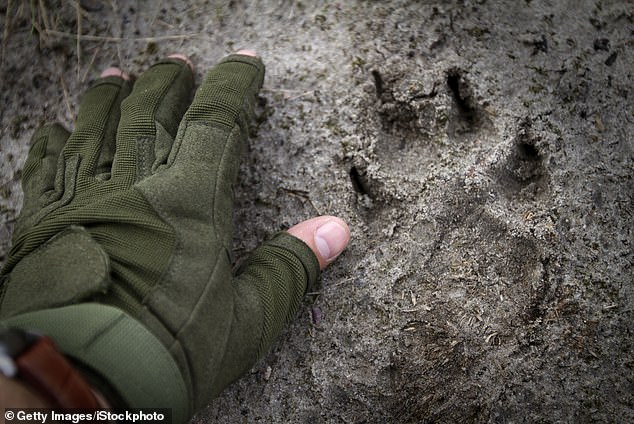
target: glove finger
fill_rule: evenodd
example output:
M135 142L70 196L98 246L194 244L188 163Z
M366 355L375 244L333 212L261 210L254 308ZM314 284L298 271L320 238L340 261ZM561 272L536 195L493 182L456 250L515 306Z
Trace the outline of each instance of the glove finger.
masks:
M101 78L85 93L82 99L75 128L64 148L64 157L68 158L78 154L81 158L79 170L80 177L92 177L97 174L103 174L109 172L109 168L112 161L112 152L120 116L120 104L129 93L131 84L122 78L114 76Z
M315 283L319 275L319 264L312 250L307 244L285 232L281 232L254 251L240 267L234 281L236 303L235 312L237 323L229 339L231 346L229 351L237 353L228 359L222 368L229 370L239 368L235 362L241 357L237 352L246 351L256 352L256 356L251 358L254 362L265 353L282 331L283 327L295 317L307 288ZM249 349L244 348L250 344ZM243 338L248 335L248 339Z
M38 129L32 136L32 142L24 167L22 177L22 185L24 193L24 203L22 211L22 215L30 216L40 208L39 201L46 192L54 191L59 157L62 150L70 134L61 124L56 123L45 125Z
M208 73L202 85L197 91L196 95L184 118L187 122L203 122L209 125L214 125L231 129L237 124L246 129L253 112L255 97L262 85L264 74L264 66L260 58L234 54L225 58Z
M122 178L131 182L145 176L159 165L166 161L180 122L189 104L193 87L193 73L185 61L176 59L166 59L152 67L138 78L130 95L126 98L121 107L121 118L118 130L115 157L112 170L114 178Z
M258 58L241 55L230 55L213 68L207 75L185 115L179 130L169 163L173 176L188 175L187 191L181 189L181 198L186 192L196 199L198 207L195 213L205 220L212 221L217 234L228 248L231 244L233 195L232 186L237 177L240 156L248 135L249 122L252 118L256 96L264 78L264 65Z

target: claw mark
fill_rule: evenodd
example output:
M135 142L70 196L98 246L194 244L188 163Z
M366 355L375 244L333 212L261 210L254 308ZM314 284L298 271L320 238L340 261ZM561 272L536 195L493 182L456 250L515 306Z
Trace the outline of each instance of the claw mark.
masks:
M447 79L447 84L451 91L458 107L460 116L469 123L474 123L476 119L477 113L476 109L473 106L471 100L471 95L465 83L462 79L460 69L452 69L448 72Z
M517 144L517 150L519 158L523 160L532 162L540 160L541 156L535 145L532 143L523 141Z
M380 74L377 70L372 70L372 72L371 73L374 79L374 82L376 90L376 97L380 99L382 95L383 91L383 80Z
M350 170L350 175L351 180L354 190L358 193L369 196L369 190L366 179L362 175L359 171L355 165Z

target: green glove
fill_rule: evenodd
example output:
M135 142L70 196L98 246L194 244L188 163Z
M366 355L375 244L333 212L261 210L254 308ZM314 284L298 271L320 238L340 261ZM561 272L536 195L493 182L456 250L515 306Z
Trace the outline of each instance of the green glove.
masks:
M2 274L0 293L0 318L9 322L36 322L61 333L60 327L78 337L89 338L88 324L109 328L129 316L148 330L171 356L181 374L189 404L186 415L199 408L254 364L297 311L307 285L317 280L320 263L305 242L282 232L256 250L234 273L231 262L233 184L236 179L240 154L247 140L254 102L264 76L264 66L258 58L232 54L219 63L207 76L188 109L194 76L184 61L168 59L152 67L133 84L118 77L101 78L83 97L75 129L71 134L57 124L47 126L36 132L23 173L24 206L14 234L13 246ZM136 324L126 325L130 345L135 343ZM125 401L135 403L135 394L124 394ZM117 381L123 376L102 376ZM127 392L115 382L116 389ZM67 309L81 303L81 308Z

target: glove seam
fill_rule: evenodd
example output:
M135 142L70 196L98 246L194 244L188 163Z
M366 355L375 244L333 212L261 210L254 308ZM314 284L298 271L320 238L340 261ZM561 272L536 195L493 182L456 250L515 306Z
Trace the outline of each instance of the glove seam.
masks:
M237 128L239 131L239 126L235 124L223 139L223 144L222 153L219 160L218 165L215 171L213 192L214 199L218 199L219 193L219 176L225 167L226 160L227 150L230 146L229 140ZM214 200L214 206L212 212L212 224L216 235L217 234L222 234L221 230L218 228L216 214L216 203ZM224 240L222 240L223 244L224 245ZM227 248L227 246L223 247Z

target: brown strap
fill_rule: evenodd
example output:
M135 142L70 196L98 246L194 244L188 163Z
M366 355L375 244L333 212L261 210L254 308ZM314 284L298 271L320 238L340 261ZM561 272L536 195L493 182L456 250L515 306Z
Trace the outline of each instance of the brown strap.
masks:
M47 337L41 337L15 360L18 370L19 377L23 379L44 394L57 407L70 409L75 408L99 408L100 404L94 395L89 385L83 377L61 353L57 351L51 339Z

